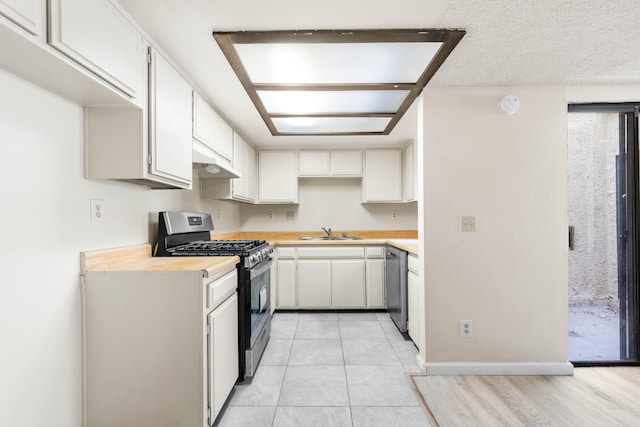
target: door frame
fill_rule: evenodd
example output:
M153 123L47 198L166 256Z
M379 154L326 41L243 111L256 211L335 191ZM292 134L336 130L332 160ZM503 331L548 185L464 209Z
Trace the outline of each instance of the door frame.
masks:
M629 359L617 361L580 361L572 362L576 367L589 366L640 366L640 337L639 333L640 317L640 277L639 273L640 235L640 161L639 133L640 123L639 117L640 103L627 102L625 103L581 103L568 105L568 113L580 112L607 113L620 113L620 128L626 123L626 158L627 212L627 223L629 244L627 250L627 301L632 304L625 303L625 310L630 306L636 307L634 311L626 313L627 329L632 331L627 335L632 338L629 343ZM633 120L623 121L624 115ZM627 338L624 344L621 338L621 347L626 344ZM621 132L620 138L624 137Z

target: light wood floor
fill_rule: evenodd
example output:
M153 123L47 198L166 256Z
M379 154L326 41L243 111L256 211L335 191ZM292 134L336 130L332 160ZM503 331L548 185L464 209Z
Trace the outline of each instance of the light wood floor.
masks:
M575 368L573 377L569 376L411 376L417 388L423 397L432 416L431 422L435 426L588 426L640 426L640 367L616 367L612 368Z

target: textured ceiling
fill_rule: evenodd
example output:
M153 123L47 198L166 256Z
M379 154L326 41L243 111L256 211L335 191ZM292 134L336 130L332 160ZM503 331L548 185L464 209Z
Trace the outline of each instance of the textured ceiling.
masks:
M640 10L637 0L621 0L613 2L578 0L399 0L393 2L378 0L324 0L320 2L302 2L298 0L117 0L191 78L196 88L215 105L240 132L257 146L383 145L403 143L415 136L415 108L411 108L390 136L365 137L275 137L270 134L212 37L212 31L319 29L447 28L466 28L466 35L430 82L428 86L460 86L640 84Z
M432 81L431 85L464 86L511 85L635 84L640 83L640 8L637 0L624 0L612 2L573 0L510 1L506 0L453 0L438 23L439 27L463 27L468 31L466 36Z

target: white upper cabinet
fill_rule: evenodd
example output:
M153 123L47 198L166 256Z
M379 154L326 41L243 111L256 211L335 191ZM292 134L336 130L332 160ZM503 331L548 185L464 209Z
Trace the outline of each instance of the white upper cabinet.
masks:
M162 55L151 49L151 60L149 77L150 90L149 109L151 160L151 173L182 183L187 187L191 188L192 173L192 88L184 78Z
M362 177L362 150L332 150L331 153L330 172L331 176L349 176Z
M330 152L326 150L324 151L299 151L298 155L299 157L299 176L329 176L330 172Z
M298 175L301 177L362 177L362 150L325 150L309 151L305 150L298 153L299 159L299 168Z
M256 151L251 145L247 144L246 149L246 197L249 201L254 202L257 200L257 167L258 169Z
M256 158L255 151L252 146L247 143L240 135L234 132L233 135L233 167L242 174L242 178L236 178L232 180L232 193L231 198L237 200L254 202L256 198Z
M142 109L134 107L86 107L86 145L87 177L95 179L113 179L136 183L154 188L191 188L192 176L192 168L191 87L177 70L155 50L150 49L148 108Z
M193 91L193 138L210 148L225 159L231 161L233 157L233 130L221 116L197 93Z
M241 174L241 178L225 179L201 179L201 199L234 200L247 203L253 203L256 201L257 183L257 174L256 153L253 147L248 143L237 133L233 131L233 158L232 167Z
M42 18L45 14L45 0L0 0L0 14L31 34L37 36L42 35Z
M378 203L390 202L394 203L403 201L402 186L402 148L389 148L387 149L371 149L365 150L365 162L363 200L365 202L380 202Z
M104 79L125 94L133 98L140 98L143 91L145 54L142 36L126 17L109 0L49 0L49 43L58 50Z
M298 198L296 157L294 151L261 151L258 155L258 195L260 203L298 203Z
M403 149L403 182L404 200L408 202L416 201L417 183L417 165L415 151L415 144L411 143Z

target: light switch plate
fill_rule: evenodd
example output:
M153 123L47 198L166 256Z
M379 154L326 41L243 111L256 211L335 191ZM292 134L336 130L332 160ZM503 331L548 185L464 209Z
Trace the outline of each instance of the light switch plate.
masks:
M476 232L477 230L477 217L475 216L461 216L460 219L460 230L463 232Z

